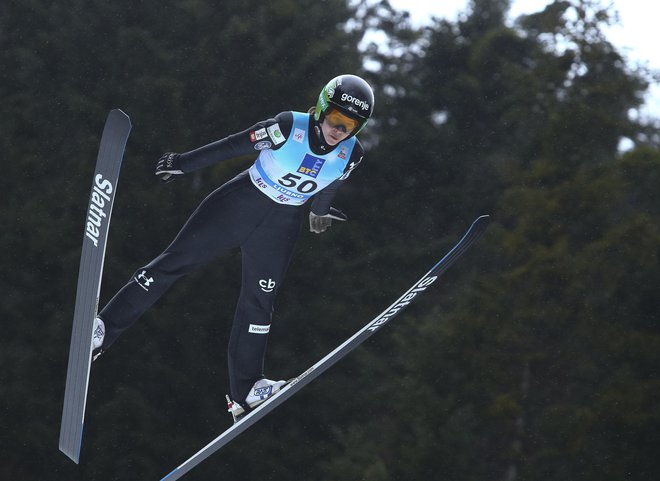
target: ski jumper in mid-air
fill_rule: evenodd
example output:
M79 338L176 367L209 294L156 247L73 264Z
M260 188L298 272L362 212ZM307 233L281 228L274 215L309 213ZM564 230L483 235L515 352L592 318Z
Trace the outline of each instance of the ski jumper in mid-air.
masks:
M94 359L109 348L115 340L167 291L176 280L200 267L228 249L240 247L242 256L242 283L229 340L228 361L231 399L230 409L235 419L279 390L286 382L264 379L264 360L275 297L287 270L306 211L302 206L310 200L309 223L311 232L323 233L334 220L346 220L346 215L330 206L337 191L362 159L364 151L356 136L372 115L374 102L373 90L362 78L352 75L341 75L329 81L320 93L316 106L306 113L288 111L256 124L250 128L187 153L165 153L157 163L156 176L168 182L177 176L229 159L258 151L258 157L251 167L217 189L202 201L164 252L136 272L127 283L99 313L95 323L92 342Z

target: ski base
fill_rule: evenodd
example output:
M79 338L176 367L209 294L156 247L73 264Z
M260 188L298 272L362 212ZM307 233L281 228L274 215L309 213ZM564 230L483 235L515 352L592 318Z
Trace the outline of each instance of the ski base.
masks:
M174 481L180 478L211 455L230 442L329 368L361 344L381 327L395 317L412 302L452 265L473 245L484 232L490 221L490 216L484 215L476 219L462 238L451 250L418 281L395 302L351 337L307 370L295 378L291 379L282 389L245 415L228 429L167 475L160 481Z
M79 463L83 431L83 425L89 379L92 350L91 344L94 319L97 313L103 265L112 208L126 143L131 129L130 118L122 110L115 109L110 112L106 120L100 144L85 224L70 347L59 443L59 449L75 462Z

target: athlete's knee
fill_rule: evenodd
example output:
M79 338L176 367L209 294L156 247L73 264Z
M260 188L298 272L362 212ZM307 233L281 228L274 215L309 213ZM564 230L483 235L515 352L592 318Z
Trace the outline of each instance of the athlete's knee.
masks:
M165 251L145 266L141 268L135 273L135 277L138 282L148 282L151 278L155 282L160 280L167 283L192 272L198 268L200 264L188 254L177 252Z
M137 270L133 275L133 279L143 290L148 292L156 283L156 279L160 277L151 269L145 267Z
M175 274L164 271L151 265L149 265L140 268L133 274L132 279L140 289L145 293L159 295L166 291L182 274L177 273Z

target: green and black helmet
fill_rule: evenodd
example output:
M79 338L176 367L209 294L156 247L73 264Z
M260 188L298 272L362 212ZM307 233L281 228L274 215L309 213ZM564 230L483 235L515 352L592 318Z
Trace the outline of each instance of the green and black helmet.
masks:
M314 115L315 120L320 124L330 109L335 109L347 116L356 120L358 124L350 134L355 136L365 125L372 115L374 106L374 95L372 89L366 81L357 75L345 74L336 77L329 81L319 94Z

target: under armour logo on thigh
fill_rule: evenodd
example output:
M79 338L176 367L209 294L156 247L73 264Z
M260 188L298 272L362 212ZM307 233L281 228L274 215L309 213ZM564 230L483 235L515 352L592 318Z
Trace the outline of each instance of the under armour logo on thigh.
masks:
M276 285L276 282L269 278L268 280L263 280L263 279L259 281L259 285L262 291L266 292L268 293L273 291Z
M141 272L135 276L135 279L140 287L141 287L146 291L148 291L150 286L154 282L154 278L148 275L146 270L142 270L142 272Z

